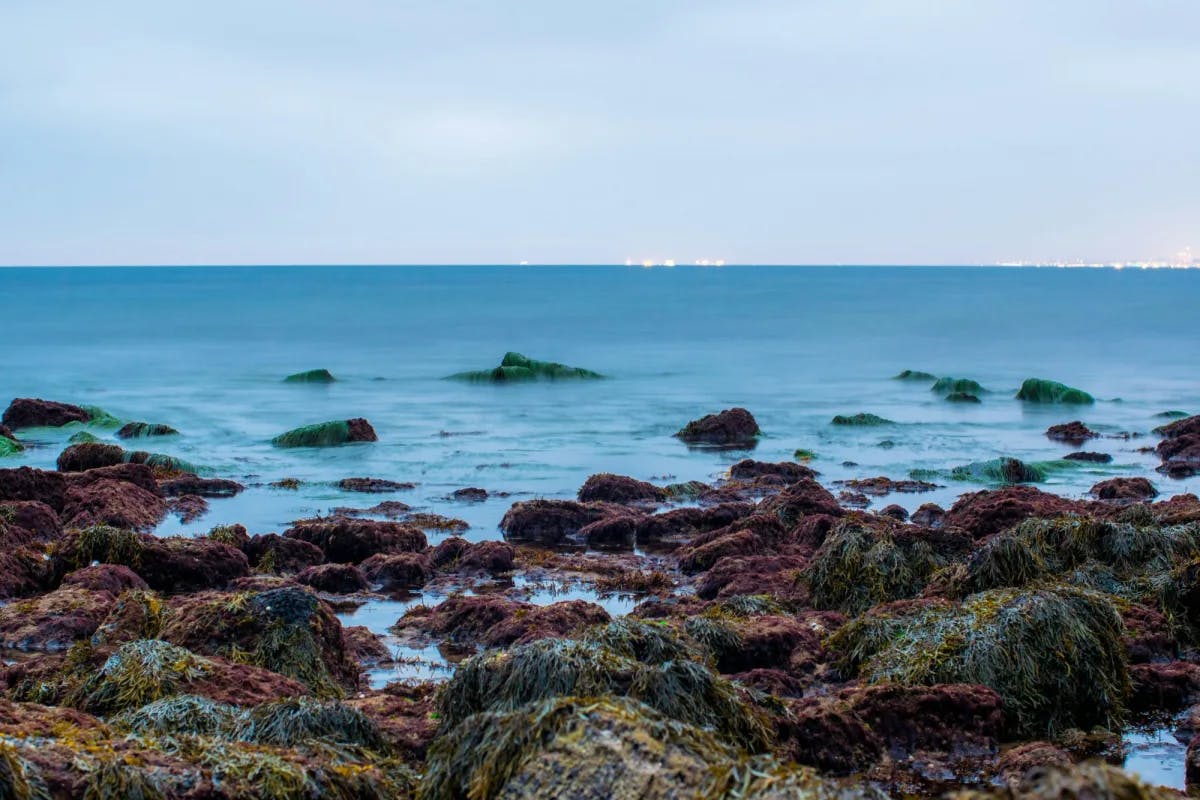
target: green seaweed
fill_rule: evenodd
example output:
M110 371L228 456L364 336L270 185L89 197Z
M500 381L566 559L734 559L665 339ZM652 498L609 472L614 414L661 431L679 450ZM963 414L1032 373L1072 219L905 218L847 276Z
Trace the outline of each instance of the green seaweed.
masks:
M97 525L82 529L74 540L73 550L62 554L70 569L78 569L96 563L117 564L136 569L141 563L144 546L141 536L136 532L105 525Z
M1073 462L1065 460L1027 463L1011 457L1000 457L989 461L977 462L953 468L950 472L950 478L954 480L1004 484L1033 483L1044 482L1052 471L1072 468L1076 466Z
M976 396L987 391L976 381L971 379L943 377L937 380L931 388L932 392L945 395L956 394L966 394Z
M976 395L963 392L955 392L945 396L945 400L948 402L957 403L979 403L981 402Z
M519 353L507 352L498 367L486 370L462 372L448 377L452 379L474 382L505 383L544 380L603 379L603 375L586 369L568 366L554 362L545 362L531 359Z
M924 540L909 538L898 541L889 533L851 523L840 525L829 534L809 565L801 573L801 579L809 586L813 606L819 609L839 610L852 615L862 613L876 604L918 596L934 571L945 563Z
M1115 729L1123 719L1130 686L1126 667L1122 622L1111 601L1101 593L1064 586L1035 589L997 589L970 595L959 604L931 601L893 610L884 605L848 623L826 641L837 657L837 667L844 675L861 677L870 682L910 684L973 683L989 686L1002 696L1008 718L1022 734L1032 737L1053 734L1071 727L1087 729L1099 725Z
M111 759L102 762L88 774L82 795L82 800L110 800L115 797L124 800L166 800L166 795L146 771L134 765L115 759Z
M110 714L140 707L178 692L181 685L207 675L210 669L208 662L185 649L161 640L148 639L130 642L121 646L107 659L98 672L94 673L67 696L64 704L96 714Z
M90 431L84 430L80 430L71 435L68 440L69 444L92 443L100 443L102 440Z
M100 407L85 405L80 407L89 414L89 421L85 424L103 428L119 428L123 424L121 420L110 414Z
M664 491L669 499L682 500L694 500L710 488L707 484L699 481L686 481L688 482L670 484L664 487Z
M24 451L24 447L21 443L0 434L0 458L16 455Z
M846 426L877 426L895 424L892 421L870 413L859 413L852 415L837 415L833 417L831 424Z
M319 368L289 375L284 380L285 383L305 383L326 384L336 382L336 379L328 369Z
M1025 380L1015 398L1028 402L1052 404L1091 404L1095 402L1091 395L1081 390L1053 381L1035 378Z
M117 728L145 736L158 736L182 734L212 736L225 739L233 739L237 734L239 724L245 713L235 706L217 702L208 698L189 694L180 694L159 699L137 708L128 710L113 718L112 723Z
M359 710L338 701L324 701L307 697L292 697L262 704L246 711L239 721L235 736L245 741L276 746L292 746L315 740L366 747L378 751L386 750L386 744L376 724Z
M284 433L272 439L271 444L280 448L303 447L324 447L340 445L350 441L350 426L346 420L337 420L300 427Z
M815 452L809 449L799 448L794 451L793 456L794 460L801 462L807 462L816 458L817 456Z
M1169 411L1160 412L1154 415L1155 417L1160 418L1174 419L1185 418L1189 416L1187 412L1176 410L1167 410Z
M118 430L117 435L121 439L160 437L164 436L177 435L179 431L168 425L158 423L136 422L129 422Z

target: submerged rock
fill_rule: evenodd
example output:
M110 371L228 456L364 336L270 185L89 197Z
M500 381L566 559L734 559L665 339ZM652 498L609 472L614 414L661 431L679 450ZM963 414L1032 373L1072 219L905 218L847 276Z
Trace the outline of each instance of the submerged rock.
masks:
M734 480L753 480L767 476L780 478L791 483L807 478L815 478L818 473L805 465L789 462L770 463L748 459L744 459L734 464L730 469L730 478Z
M142 422L130 422L121 427L116 433L117 437L123 439L176 435L180 432L168 425Z
M1001 457L990 461L976 462L951 469L951 477L956 480L980 481L1010 484L1043 482L1046 478L1046 470L1042 465L1028 464L1017 459L1008 457Z
M559 363L534 360L515 352L508 352L504 356L500 365L493 369L464 372L449 376L452 379L476 382L505 383L550 380L602 379L603 375L583 368L571 367Z
M378 438L373 428L367 420L360 418L348 419L315 424L291 430L270 440L274 446L283 448L298 447L326 447L355 442L376 442Z
M895 380L926 381L933 381L938 380L936 376L928 372L906 369L894 376Z
M0 423L13 430L35 427L59 427L74 422L88 422L92 420L92 413L80 406L33 398L15 398L10 404L0 419Z
M191 495L209 498L223 498L232 497L243 491L245 487L241 484L233 480L213 478L203 478L193 475L183 475L178 477L160 481L159 486L163 494L168 497Z
M285 383L316 383L321 384L334 383L336 379L329 370L321 368L293 374L288 376L284 380Z
M760 430L755 418L747 409L735 407L689 422L674 436L690 444L732 447L750 446L756 443Z
M843 426L877 426L894 424L893 421L884 418L870 413L860 413L852 415L838 415L832 418L831 424Z
M1064 460L1079 461L1093 463L1111 463L1113 459L1112 455L1104 453L1092 452L1084 452L1074 452L1063 456Z
M1053 381L1035 378L1025 380L1015 398L1028 402L1052 404L1091 404L1095 402L1091 395L1081 390Z
M1158 492L1148 479L1138 477L1133 478L1115 478L1099 482L1089 489L1089 494L1100 500L1127 502L1138 502L1156 497Z
M365 493L388 493L413 489L416 485L410 482L399 482L379 478L363 477L353 477L339 480L334 485L343 491Z
M946 377L938 379L931 388L933 392L945 395L969 395L977 397L987 391L979 383L971 379Z
M964 392L954 392L946 395L945 399L947 402L960 403L977 404L981 402L979 398L976 395Z

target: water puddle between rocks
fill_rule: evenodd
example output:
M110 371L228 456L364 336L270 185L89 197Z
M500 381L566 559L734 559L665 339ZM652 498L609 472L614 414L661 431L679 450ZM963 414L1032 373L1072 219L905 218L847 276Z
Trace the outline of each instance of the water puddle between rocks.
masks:
M1162 728L1147 730L1130 730L1123 739L1128 749L1123 768L1138 775L1147 783L1185 790L1185 765L1186 745L1178 740L1171 729Z

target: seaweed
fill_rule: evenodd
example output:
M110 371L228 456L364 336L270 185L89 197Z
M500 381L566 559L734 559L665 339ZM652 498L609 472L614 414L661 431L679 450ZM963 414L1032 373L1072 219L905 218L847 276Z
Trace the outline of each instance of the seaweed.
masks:
M799 448L794 451L793 456L794 460L801 462L807 462L811 461L817 457L815 452L809 449Z
M1049 472L1054 467L1054 462L1041 462L1027 463L1011 457L1001 457L992 460L977 462L953 468L950 473L952 480L969 481L978 481L1003 484L1036 483L1045 481ZM1069 466L1071 462L1062 462Z
M0 797L9 800L50 800L51 795L43 780L37 767L27 760L13 744L0 738Z
M80 430L71 435L68 440L69 444L92 443L100 443L102 440L94 434L89 431L84 430Z
M492 369L464 372L451 375L449 379L462 380L473 382L503 383L536 381L540 380L603 379L603 375L583 368L571 367L559 363L534 360L516 352L508 352L504 356L499 366Z
M96 714L111 714L143 706L149 703L177 693L182 685L207 675L210 669L206 660L181 647L157 639L135 640L121 646L107 659L98 672L94 673L71 691L64 700L65 705Z
M908 538L899 541L888 532L870 529L855 523L843 523L830 532L810 563L801 573L801 578L810 589L813 606L820 609L835 609L851 614L858 614L879 603L914 597L922 590L935 570L946 564L924 540Z
M161 437L162 436L176 435L180 432L168 425L157 423L135 422L128 422L116 432L117 437L124 439L135 438Z
M357 745L379 751L387 750L386 745L376 724L359 710L337 701L323 701L306 697L293 697L262 704L248 710L239 722L236 734L238 738L255 743L282 746L292 746L317 739L340 744Z
M668 627L650 623L627 617L622 617L611 622L588 630L584 636L584 640L623 656L645 663L656 664L675 659L697 659L702 657L700 651Z
M1123 625L1111 601L1101 593L1065 586L1049 586L1033 590L999 589L973 594L958 604L930 601L893 609L883 606L855 619L828 638L827 643L837 655L836 668L845 675L856 675L871 682L931 685L941 683L973 683L989 686L1002 696L1009 721L1018 732L1031 737L1056 733L1070 727L1117 726L1122 721L1130 688L1122 639Z
M125 711L111 720L114 726L143 736L184 735L200 735L231 739L237 735L239 722L245 714L240 708L203 697L189 694L181 694L159 699L135 709Z
M121 798L125 800L165 800L166 796L145 770L120 760L113 759L102 762L89 773L83 788L82 800L109 800L113 798Z
M7 457L19 454L24 451L24 446L15 440L2 435L0 435L0 457Z
M102 563L122 565L135 569L140 566L145 544L137 532L106 525L95 525L80 530L73 542L73 550L62 554L70 569L78 569L94 563Z
M947 795L947 800L1061 800L1065 798L1089 798L1093 800L1179 800L1178 790L1146 783L1137 775L1101 761L1088 761L1067 767L1048 767L1030 771L1018 782L1001 789L960 791Z
M1060 383L1043 379L1031 378L1024 381L1015 398L1028 402L1052 404L1094 404L1094 398L1086 392Z
M105 428L119 428L122 424L121 420L110 414L100 407L85 405L80 407L90 416L87 424Z

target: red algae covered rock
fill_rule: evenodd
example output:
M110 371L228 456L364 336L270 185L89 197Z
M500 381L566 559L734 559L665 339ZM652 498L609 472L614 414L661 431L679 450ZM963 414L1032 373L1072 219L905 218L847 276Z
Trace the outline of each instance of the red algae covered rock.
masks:
M659 547L677 545L691 539L697 534L723 528L752 513L754 506L749 502L724 503L706 508L686 507L637 518L636 542L640 545Z
M125 459L125 450L118 445L95 442L87 442L69 445L58 457L57 466L60 472L80 472L95 468L112 466L123 463Z
M360 568L349 564L324 564L309 567L297 574L295 580L299 583L310 586L319 591L338 594L348 594L369 589L368 581Z
M798 579L808 560L800 556L780 555L764 556L743 556L725 557L718 560L696 584L696 594L704 600L742 595L764 594L785 602L807 599L807 590Z
M665 490L650 483L625 476L608 473L601 473L590 476L579 490L578 495L579 502L608 502L620 504L647 503L658 503L666 500Z
M743 408L735 407L691 421L674 435L689 444L710 445L724 447L740 447L751 446L755 443L760 432L759 426L751 413Z
M356 442L374 442L378 440L376 433L368 421L362 418L347 419L314 424L291 430L276 437L270 441L274 446L282 448L301 447L327 447Z
M59 427L74 422L89 422L92 418L92 414L82 407L64 403L33 398L15 398L10 404L0 419L0 423L13 430L32 427Z
M241 484L232 480L216 478L203 478L193 475L184 475L161 481L159 485L162 494L168 497L190 495L194 495L207 498L222 498L235 496L246 488Z
M788 757L800 764L813 767L833 775L845 775L861 771L884 758L884 744L861 718L845 705L830 698L812 697L789 705L791 713L785 732L785 751Z
M362 572L369 582L380 585L384 590L410 590L422 588L433 577L433 568L428 556L421 553L399 553L377 554L363 561L361 565Z
M417 528L399 523L342 517L299 520L284 533L285 537L313 543L322 550L327 561L339 563L358 563L375 554L423 551L428 545L425 534Z
M1151 499L1157 496L1158 492L1148 479L1138 477L1132 478L1114 478L1099 482L1090 488L1089 493L1100 500L1130 503Z
M507 541L549 547L567 544L580 544L578 534L586 526L610 515L612 507L599 504L559 500L534 500L518 502L512 505L499 523Z
M34 501L42 503L58 512L62 510L66 492L66 480L60 473L45 471L28 467L21 467L13 469L0 469L0 501Z
M37 597L8 604L0 608L0 646L14 649L54 651L65 650L77 641L90 638L108 614L116 596L106 591L94 591L80 587L68 586Z
M608 517L589 524L580 530L579 536L591 549L617 551L632 551L636 543L639 518L628 515Z
M1066 443L1077 446L1092 438L1098 438L1099 434L1089 429L1079 420L1052 426L1047 429L1046 436L1052 440Z
M96 525L107 525L136 530L148 530L154 528L166 514L167 506L162 497L130 481L108 478L68 483L60 516L66 528L80 528Z
M415 489L415 484L410 482L399 482L385 479L368 477L353 477L342 479L335 483L336 487L344 491L375 494Z
M994 490L986 490L965 494L958 499L944 517L943 525L962 528L978 539L991 535L1032 517L1049 518L1075 513L1086 513L1086 504L1044 492L1032 486L1012 486Z
M1200 665L1182 661L1172 661L1164 663L1151 663L1133 664L1129 668L1132 691L1130 699L1130 708L1137 712L1156 711L1175 712L1200 700Z
M823 514L831 516L841 516L844 512L833 495L813 479L804 479L788 487L778 494L764 501L760 506L759 513L771 513L776 515L784 525L790 527L795 525L805 516L816 514Z
M67 574L60 583L62 588L73 587L95 592L105 592L115 597L128 590L144 590L149 588L148 584L132 570L123 565L105 564L91 565Z
M300 572L307 567L323 563L325 559L324 552L316 545L309 542L273 534L255 535L244 545L243 549L251 565L260 572L283 574Z
M979 753L993 751L1006 732L1002 697L990 687L968 684L939 684L928 686L911 686L887 684L845 690L841 696L876 735L882 739L893 757L901 757L920 750Z
M497 595L459 596L455 595L432 607L417 606L396 623L392 630L400 634L413 633L442 638L462 644L480 644L486 647L499 647L525 643L546 638L562 638L582 628L611 621L609 615L600 606L580 600L565 601L544 606L514 601Z
M440 572L464 575L502 575L513 571L515 564L515 549L507 543L493 540L471 543L460 537L449 537L438 544L430 554L432 564Z
M6 547L33 542L52 542L62 534L62 526L56 512L44 503L36 501L9 501L0 503L0 546Z
M1164 437L1155 450L1163 461L1159 471L1172 477L1183 478L1196 474L1200 469L1200 414L1168 424L1154 430Z
M788 483L793 483L806 478L815 478L818 473L814 470L804 465L792 462L783 462L773 463L758 461L751 459L744 459L731 466L729 474L730 478L736 480L754 480L761 477L770 476L781 478Z
M761 555L769 553L771 548L763 542L762 538L751 530L741 530L734 532L726 533L697 546L689 546L680 551L679 568L686 574L695 574L710 569L720 560L726 557Z

